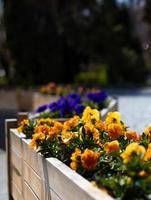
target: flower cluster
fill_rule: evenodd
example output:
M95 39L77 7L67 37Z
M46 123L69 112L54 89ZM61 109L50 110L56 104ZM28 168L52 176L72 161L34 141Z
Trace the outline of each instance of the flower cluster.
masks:
M58 84L55 83L55 82L51 82L47 84L43 86L42 85L39 89L39 92L43 94L53 95L62 96L67 95L71 93L76 92L81 95L83 96L85 93L90 92L96 92L101 91L96 87L85 87L81 85L80 86L67 84L62 85Z
M72 93L66 96L64 96L60 97L57 101L52 103L40 106L36 111L36 113L40 113L41 117L62 118L68 118L73 116L74 115L81 115L83 111L86 106L90 106L93 108L99 109L100 110L108 105L107 95L106 92L102 91L97 91L99 92L88 92L85 97L82 97L80 94L76 93Z
M146 199L150 199L151 189L151 124L147 127L142 135L140 135L134 131L129 130L126 124L121 121L121 117L119 112L109 112L104 123L100 118L100 112L96 109L91 109L90 107L86 107L83 113L82 117L76 116L63 123L58 122L50 119L40 119L33 122L34 126L33 134L31 138L30 147L42 153L46 157L55 157L57 158L75 170L94 184L99 188L105 188L109 194L113 196L116 199L124 200L125 199L135 199L139 200ZM25 123L26 128L30 125Z
M43 94L56 95L60 96L68 94L72 91L72 89L71 85L66 85L64 86L58 85L54 82L52 82L48 83L48 84L41 87L40 86L39 92Z

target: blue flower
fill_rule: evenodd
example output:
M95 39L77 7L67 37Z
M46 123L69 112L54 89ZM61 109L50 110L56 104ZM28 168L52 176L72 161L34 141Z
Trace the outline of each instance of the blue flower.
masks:
M57 102L54 102L49 104L49 108L51 112L56 112L58 110L58 106Z
M38 108L36 111L36 113L40 113L45 111L48 107L48 105L46 104L44 105L43 105L39 107Z
M107 93L103 91L99 91L101 92L93 92L87 93L86 98L87 96L88 100L92 101L92 102L100 104L104 102L105 101L107 97Z
M85 108L85 106L83 104L79 104L75 106L75 111L77 115L80 115L82 113Z
M68 95L67 98L70 99L77 100L75 101L79 102L81 101L81 97L80 94L76 93L72 93Z
M81 103L81 96L77 93L72 93L68 95L67 98L69 105L73 110L77 104Z

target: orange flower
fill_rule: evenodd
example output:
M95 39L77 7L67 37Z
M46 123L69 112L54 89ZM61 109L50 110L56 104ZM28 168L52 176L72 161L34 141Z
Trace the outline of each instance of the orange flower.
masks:
M111 142L107 142L104 146L105 151L108 153L115 151L119 151L120 149L119 142L116 140L115 140Z
M125 135L128 140L139 141L140 141L141 137L142 136L138 135L135 131L127 131L125 134Z
M98 121L96 121L95 126L98 130L103 131L104 131L106 127L105 123L100 120Z
M143 170L139 172L139 176L142 177L144 177L148 174Z
M76 170L78 166L78 163L74 161L73 160L70 164L71 169Z
M81 154L81 159L83 167L88 170L92 170L96 168L98 159L100 155L100 153L92 151L93 150L86 149L82 155Z
M145 154L144 159L146 161L147 161L151 160L151 142L148 146L148 148Z
M36 150L37 148L37 144L36 140L32 139L30 143L29 144L29 148Z
M80 120L79 116L74 116L74 117L65 122L63 128L65 130L69 130L75 128L78 124Z
M53 138L58 135L61 134L62 129L63 125L59 122L56 122L53 127L51 127L49 128L49 132L48 132L50 137Z
M21 121L20 125L17 129L19 133L21 133L25 127L29 126L29 120L25 119Z
M114 140L118 138L122 135L123 135L123 130L121 125L120 124L116 124L112 123L113 124L109 124L107 127L107 130L110 138Z
M44 125L40 125L35 128L35 133L42 133L46 135L50 134L49 133L50 127L45 124Z

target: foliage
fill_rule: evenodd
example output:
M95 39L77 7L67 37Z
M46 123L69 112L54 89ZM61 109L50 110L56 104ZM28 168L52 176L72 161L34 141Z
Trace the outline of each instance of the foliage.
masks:
M84 110L82 118L75 116L63 124L59 122L49 119L38 119L35 123L34 121L35 126L29 147L42 153L46 157L51 156L56 157L86 178L90 181L97 187L105 189L106 191L116 199L121 200L144 200L142 199L151 200L151 142L151 124L146 128L142 137L133 131L129 131L126 125L121 120L119 112L108 113L106 120L103 123L100 119L99 111L88 107ZM22 130L24 134L24 128Z

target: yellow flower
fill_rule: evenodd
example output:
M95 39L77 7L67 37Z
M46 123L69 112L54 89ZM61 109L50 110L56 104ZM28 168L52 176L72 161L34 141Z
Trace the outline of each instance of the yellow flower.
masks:
M36 141L37 140L43 140L47 137L46 136L45 134L41 132L42 133L36 133L33 135L33 139Z
M98 160L99 156L100 158L100 153L92 151L93 150L86 149L82 155L81 156L81 161L84 168L88 170L92 170L96 168Z
M86 107L83 113L82 120L84 123L90 122L88 123L93 123L94 120L94 122L100 120L100 112L96 109L91 109L90 107Z
M89 139L89 137L93 137L93 138L96 143L99 142L100 138L100 134L98 130L94 127L94 125L90 123L86 123L84 126L85 132L88 137Z
M141 159L143 158L146 152L145 148L137 143L135 142L134 142L130 144L126 147L125 151L121 154L121 156L123 159L124 163L128 163L132 159L134 155L139 155Z
M70 163L70 167L74 170L76 170L78 166L78 164L80 161L81 154L81 150L77 148L76 148L74 153L72 153L71 158L70 158L72 162Z
M125 136L128 140L139 141L140 141L141 137L142 136L138 135L135 131L127 131L125 132Z
M63 142L63 143L68 144L70 141L71 140L75 137L77 137L77 134L73 132L69 131L67 131L63 130L61 134L61 138Z
M33 149L37 149L38 145L38 141L42 141L45 140L46 136L45 133L39 132L41 133L37 133L33 134L31 142L29 143L29 147Z
M149 126L144 130L144 132L147 136L151 137L151 124L147 125Z
M115 151L119 151L120 149L119 142L117 140L113 140L115 141L105 143L104 148L107 153L109 153Z
M151 160L151 142L148 146L148 148L145 154L144 159L146 161L147 161Z
M121 119L121 116L119 112L110 112L107 114L106 121L105 119L106 124L119 123L120 123Z
M37 119L37 125L42 125L47 124L45 125L53 126L56 121L49 118L44 119L46 118L39 118L41 119Z
M107 131L110 138L114 140L118 138L123 135L123 129L121 124L116 124L112 123L107 126Z

